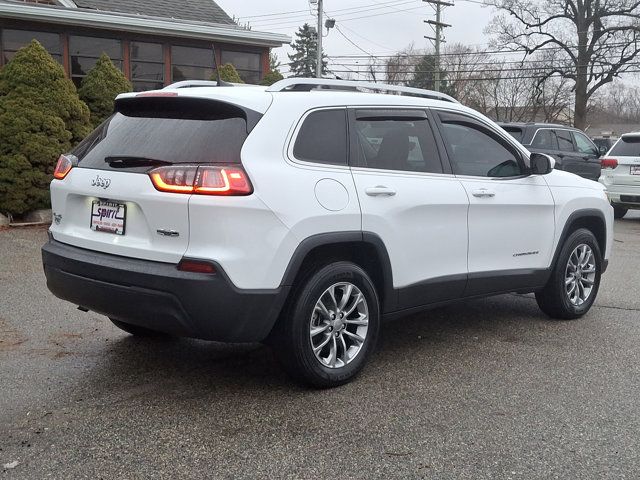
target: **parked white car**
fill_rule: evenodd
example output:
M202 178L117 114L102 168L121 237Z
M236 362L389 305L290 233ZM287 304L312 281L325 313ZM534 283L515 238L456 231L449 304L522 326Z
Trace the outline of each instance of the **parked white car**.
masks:
M386 85L314 79L287 79L268 87L221 87L186 81L160 91L120 95L115 114L69 154L60 158L51 187L54 218L49 241L42 249L48 286L56 296L108 317L121 329L139 336L156 332L229 342L268 342L294 378L320 388L345 383L360 371L376 344L382 320L453 301L512 292L534 292L541 309L552 318L571 319L583 316L593 304L611 252L613 212L601 184L553 169L553 159L543 154L532 154L492 121L441 93Z
M607 194L614 209L615 218L623 218L630 209L640 209L640 132L623 134L601 161L602 174L599 180L606 188Z

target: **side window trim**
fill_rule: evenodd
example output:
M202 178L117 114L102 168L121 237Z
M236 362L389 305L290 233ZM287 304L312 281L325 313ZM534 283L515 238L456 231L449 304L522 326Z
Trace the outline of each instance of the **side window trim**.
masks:
M528 145L532 147L533 148L541 148L533 145L539 133L543 131L549 131L553 139L555 139L555 143L558 148L552 148L549 150L559 150L559 146L557 136L555 130L552 128L546 127L542 127L544 128L538 128L535 132L531 141Z
M317 167L327 168L348 169L350 165L351 150L350 147L350 131L348 112L346 106L331 106L323 107L313 108L304 112L292 129L287 144L286 151L286 156L287 160L296 164ZM345 116L345 121L346 129L345 133L346 139L346 164L326 163L301 159L296 157L294 153L295 146L298 139L304 123L311 114L322 111L343 111Z
M407 174L434 175L454 175L445 152L443 143L433 115L428 108L420 107L411 108L406 106L394 108L393 106L383 106L377 107L373 106L351 106L347 108L347 126L349 133L349 166L352 168L368 168L356 163L359 156L359 147L358 138L356 133L355 122L363 118L371 118L373 112L376 112L375 116L381 118L398 119L407 118L402 112L415 112L415 119L425 119L435 140L437 151L438 159L442 169L442 173L430 172L416 172L401 170L388 170L386 171ZM357 115L359 111L367 111L367 117Z
M435 120L440 138L441 137L446 154L448 163L453 167L452 161L453 153L445 140L442 122L440 118L440 114L448 115L456 117L463 117L465 121L475 126L479 127L498 143L515 155L517 161L521 168L522 172L520 175L505 177L487 177L468 175L454 175L463 177L474 178L482 178L494 180L506 180L517 179L529 176L529 167L525 160L522 152L508 141L507 139L495 132L488 125L472 116L468 115L463 112L453 111L441 109L433 109L432 114Z

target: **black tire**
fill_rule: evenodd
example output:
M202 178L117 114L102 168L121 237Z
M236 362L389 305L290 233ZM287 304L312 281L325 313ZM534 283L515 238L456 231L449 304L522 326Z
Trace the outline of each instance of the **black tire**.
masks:
M139 326L128 323L112 318L110 318L111 322L117 327L122 330L134 336L144 338L156 338L171 337L170 335L165 333L152 330Z
M544 289L536 293L536 300L541 310L550 317L554 319L569 320L580 318L587 313L593 304L598 292L602 269L602 256L597 240L591 231L581 228L571 233L565 241L555 264L550 278ZM565 280L568 269L569 258L579 245L586 245L590 247L593 254L595 267L595 275L589 296L581 305L576 305L571 302L565 286Z
M373 283L367 273L357 265L347 261L339 261L317 269L304 278L293 292L290 300L274 331L272 346L276 355L286 372L296 381L302 384L318 388L328 388L342 385L350 381L361 371L376 345L380 328L380 310L378 296ZM310 331L316 304L331 287L341 283L351 284L359 289L365 299L369 320L365 337L361 347L357 354L343 365L336 368L330 368L321 362L314 354ZM319 344L328 336L333 343L333 335L339 335L337 331L329 330L324 333ZM338 351L346 355L344 347L338 346ZM345 294L345 287L337 287L340 293ZM345 331L344 338L349 345L350 340ZM344 325L346 329L359 327ZM339 338L333 345L339 344Z
M621 219L627 214L628 210L627 208L622 207L614 205L613 204L614 212L614 218L617 219Z

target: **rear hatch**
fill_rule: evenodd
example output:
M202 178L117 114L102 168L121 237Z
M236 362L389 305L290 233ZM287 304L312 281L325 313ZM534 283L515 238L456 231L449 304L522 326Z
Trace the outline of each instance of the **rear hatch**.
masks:
M239 164L241 148L248 134L247 117L255 125L257 114L229 104L201 98L181 97L130 97L117 101L116 113L74 149L68 157L75 165L62 180L52 180L51 192L54 221L51 230L53 237L60 242L96 251L148 260L177 263L186 251L189 241L189 215L188 204L191 194L159 191L151 180L149 171L165 166L176 166L171 181L178 182L181 175L187 178L196 166L208 164Z
M622 136L607 155L607 159L613 159L617 161L617 167L613 169L607 169L603 170L607 179L607 183L615 185L627 185L640 186L640 133L636 134L628 134Z

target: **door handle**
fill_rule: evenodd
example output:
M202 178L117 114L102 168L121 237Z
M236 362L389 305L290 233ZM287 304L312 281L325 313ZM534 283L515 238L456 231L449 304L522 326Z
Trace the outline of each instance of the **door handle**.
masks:
M369 196L392 196L396 195L396 191L387 187L382 185L380 185L373 187L369 187L365 189L365 193Z
M495 196L495 192L485 188L481 188L481 189L473 191L472 194L474 197L483 198L490 198Z

